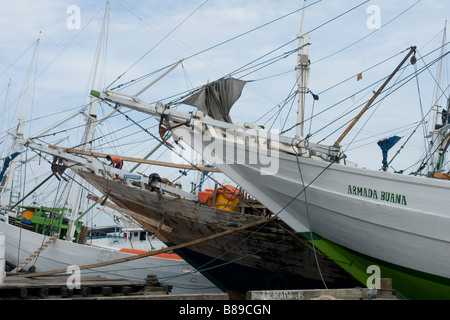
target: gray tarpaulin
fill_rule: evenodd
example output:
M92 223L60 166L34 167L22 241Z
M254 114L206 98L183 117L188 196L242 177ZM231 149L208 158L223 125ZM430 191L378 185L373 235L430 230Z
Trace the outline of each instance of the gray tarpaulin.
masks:
M232 78L225 78L206 85L196 93L181 102L182 103L195 106L200 110L206 113L214 119L227 122L232 123L229 112L234 103L238 100L241 94L242 90L246 83L246 81L244 81Z

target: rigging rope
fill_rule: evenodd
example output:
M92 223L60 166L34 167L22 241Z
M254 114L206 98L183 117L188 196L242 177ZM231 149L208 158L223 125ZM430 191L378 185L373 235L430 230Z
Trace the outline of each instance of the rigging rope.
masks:
M349 149L348 148L353 142L360 133L361 131L372 117L384 101L386 97L390 95L390 93L391 89L395 86L397 82L400 78L403 73L406 69L405 67L397 77L396 81L392 84L392 86L385 90L385 96L381 98L378 102L369 108L373 110L372 114L368 116L368 117L364 123L353 137L352 139L347 145L344 151L344 152ZM415 68L415 63L414 66Z
M398 85L395 89L394 87L393 89L394 85L392 85L386 89L386 91L390 91L383 99L392 94L399 89L405 85L410 81L416 76L416 72L414 72L404 77L406 78L400 80L397 84ZM439 57L424 67L420 68L417 74L419 74L423 72L430 66L439 61L440 57ZM339 119L343 118L344 116L349 114L360 107L363 104L361 104L338 118ZM319 141L319 143L323 141L329 137L333 134L340 129L337 129ZM324 110L317 114L316 115L323 113L323 112L328 110L338 104L336 104ZM321 131L327 127L328 125L317 130L314 134L315 134ZM370 85L362 90L361 89L358 93L370 87ZM385 80L383 79L380 80L376 82L375 83L375 84L379 82ZM341 103L343 101L349 99L347 98L337 103ZM353 120L351 118L350 120L346 122L346 124ZM409 66L404 66L401 70L408 67ZM345 124L341 126L341 129L344 125L345 127ZM446 55L450 52L449 52L444 55Z
M331 161L309 184L305 186L303 182L303 189L295 196L289 201L277 212L273 213L272 217L276 217L283 211L295 200L304 192L305 192L307 188L321 176L335 161ZM235 246L231 248L219 256L200 267L203 271L208 270L222 266L232 262L224 263L218 266L211 267L207 269L203 268L207 265L218 259L225 254L247 240L245 239ZM258 229L251 233L247 239L251 237L269 223L267 222L258 227ZM320 272L320 267L318 263L316 252L314 250L317 265ZM279 241L280 242L287 240L292 234ZM326 288L326 284L321 273L320 274L321 278ZM313 242L313 237L311 237L311 238Z
M303 8L303 7L295 10L282 16L247 31L210 47L200 51L185 58L182 60L187 60L202 54L208 51L223 45L262 28L267 26L291 15L303 10L305 8L312 6L322 1L323 0L317 0L317 1L307 5ZM311 30L310 32L314 31L319 28L325 25L339 17L355 9L370 0L367 0L361 4L356 6L340 15L326 22ZM126 71L115 80L111 84L107 86L107 89L123 76L129 69ZM269 54L276 50L289 44L298 39L294 39L272 51ZM128 84L132 82L136 82L136 80L132 80L127 83ZM138 79L148 76L146 74L142 77ZM259 58L254 61L260 60ZM237 70L233 72L231 73L237 72ZM263 57L267 55L266 53ZM253 63L253 61L249 63Z
M173 29L157 43L149 50L142 56L132 65L126 70L115 80L109 85L106 87L108 88L123 76L146 56L155 48L161 43L170 35L174 32L185 22L193 15L204 5L209 1L207 0L206 0L190 14Z
M300 156L295 150L293 146L294 153L295 152L298 169L300 175L301 181L303 188L303 190L305 190L304 195L305 200L304 200L306 207L306 215L308 223L308 227L312 245L315 259L319 272L320 276L325 288L328 289L328 288L324 279L322 273L319 262L317 256L317 254L314 242L313 232L311 228L311 223L309 210L309 206L307 198L307 193L305 189L305 182L304 181L299 159Z
M200 54L224 44L257 30L275 22L293 14L304 9L300 8L278 18L270 21L264 24L229 39L185 58L182 60L187 60ZM369 0L363 2L330 19L315 27L308 31L307 33L311 33L352 11L358 8L368 2ZM263 57L295 41L298 39L296 38L292 40L277 48L257 59L230 73L228 76L237 72L241 69L259 60ZM117 88L123 86L127 86L148 76L145 75L137 79L132 80L124 84L114 87ZM287 53L282 54L277 60L279 60L284 57L288 54L288 55L298 51L300 49L298 48ZM323 0L319 0L306 6L305 8L312 6ZM168 97L164 99L160 99L160 101L178 96L179 95L173 95L175 96ZM119 79L115 79L107 88L108 88ZM275 62L274 61L265 65L267 66ZM169 104L173 104L176 102L172 102ZM244 76L246 76L251 73L249 73ZM182 100L180 98L176 100ZM185 93L189 91L185 91ZM256 70L252 71L255 72Z
M384 24L378 29L376 29L367 35L354 42L350 44L331 54L317 60L313 63L316 63L326 59L339 53L345 50L362 41L372 35L376 32L382 28L386 26L401 16L413 7L418 4L421 0L418 0L413 4L396 16Z
M257 230L253 231L248 237L228 250L198 268L202 271L205 271L220 267L229 264L247 257L248 256L241 257L231 261L226 262L216 266L205 268L205 267L240 245L249 239L255 234L270 222L265 222L265 223L257 227ZM336 160L332 160L308 185L303 184L302 190L288 202L277 212L272 214L272 217L276 217L283 211L295 200L304 192L306 198L306 189L322 175ZM325 287L327 287L322 275L319 263L317 259L317 253L315 250L313 237L311 235L311 240L313 247L317 266L319 270L320 276ZM284 241L288 239L294 235L290 234L282 239L278 241L273 245L275 245ZM248 255L249 256L272 247L272 244L262 249L256 251ZM308 217L309 220L309 214Z
M125 114L118 108L113 106L108 103L107 104L109 105L113 108L115 109L126 118L126 119L131 121L145 132L151 136L156 140L164 145L169 150L177 155L192 166L193 167L197 169L199 169L197 164L195 164L191 161L187 159L179 152L175 150L161 139L143 127L138 123ZM213 172L210 172L206 177L206 179L210 179L214 181L217 185L223 186L223 184L218 181L214 178L212 176ZM258 208L252 207L253 209L258 210ZM197 189L200 186L196 186ZM193 191L196 189L192 190Z
M355 93L339 101L327 108L314 115L309 118L304 120L303 123L316 117L324 113L325 112L330 110L340 104L354 96L368 89L377 84L382 82L387 76L369 85ZM390 57L379 62L363 71L365 72L374 68L390 60L409 49L406 49ZM322 94L354 78L357 75L354 75L318 93L318 95ZM302 123L297 123L282 132L279 134L283 134L293 129ZM313 134L315 134L329 126L327 124ZM362 104L349 111L349 113L351 112L361 107ZM343 117L348 114L348 113L340 116L337 120L341 119ZM321 141L325 140L327 137L321 140ZM341 127L341 128L348 123L348 122ZM339 127L336 131L340 129Z

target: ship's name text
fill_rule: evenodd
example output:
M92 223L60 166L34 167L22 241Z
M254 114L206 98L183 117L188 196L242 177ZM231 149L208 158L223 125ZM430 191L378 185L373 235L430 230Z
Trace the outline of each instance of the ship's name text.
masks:
M378 190L363 187L348 185L348 194L375 199L384 201L403 205L407 205L406 197L405 195L384 191L376 191Z

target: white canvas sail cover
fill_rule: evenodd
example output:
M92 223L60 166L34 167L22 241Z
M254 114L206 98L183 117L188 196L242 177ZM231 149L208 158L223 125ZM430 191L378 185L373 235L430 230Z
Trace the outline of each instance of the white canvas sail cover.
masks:
M242 90L246 83L246 81L244 81L232 78L228 78L224 79L221 79L204 86L196 93L181 102L193 106L206 113L214 119L227 122L232 123L229 112L234 103L238 100L241 94Z

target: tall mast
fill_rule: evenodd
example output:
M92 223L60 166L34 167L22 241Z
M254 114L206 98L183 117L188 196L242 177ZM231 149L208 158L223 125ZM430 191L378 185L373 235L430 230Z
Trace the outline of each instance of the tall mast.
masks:
M23 97L21 105L19 112L18 118L21 118L22 116L23 109L24 107L26 94L29 86L30 81L34 63L35 59L36 58L40 40L40 33L36 43L35 49L33 55L32 62L31 60L30 68L28 73L26 82L24 90Z
M26 94L28 89L34 64L39 46L40 38L40 33L36 43L35 49L33 55L25 84L24 90L20 107L18 115L18 124L15 133L11 136L13 136L13 143L12 147L11 154L12 155L20 151L24 147L20 142L24 136L24 132L25 120L22 116L23 111L25 103ZM18 158L16 157L11 160L9 167L9 170L2 190L3 194L1 200L1 204L5 206L9 204L11 195L13 180L16 169L18 165Z
M430 147L432 152L428 170L429 173L433 172L440 169L439 158L440 155L439 150L444 138L443 133L440 129L441 129L443 125L442 120L442 106L439 106L439 99L441 95L440 90L440 83L442 75L443 63L443 58L445 51L447 21L445 21L442 44L441 53L441 57L438 75L437 81L435 101L434 99L433 113L434 115L432 127Z
M18 165L18 158L16 157L11 160L9 167L9 170L5 181L1 191L3 192L1 200L1 204L4 206L10 205L10 201L12 189L13 180L16 169ZM13 155L21 150L23 146L19 141L23 140L24 136L25 119L21 117L18 120L18 124L15 133L11 135L13 135L13 144L10 155Z
M72 194L75 194L73 205L71 207L71 211L67 217L69 220L69 225L67 233L66 240L71 241L73 238L75 231L74 225L80 211L83 188L83 182L81 178L77 176L76 178L72 179L71 180L66 197ZM83 115L86 117L86 125L84 135L82 140L81 149L87 151L92 151L92 143L97 123L97 119L98 99L91 96L88 113ZM99 41L97 51L96 62L94 69L93 79L91 89L94 89L96 81L98 68L101 54L108 15L110 3L110 1L108 0L106 8L103 22ZM74 179L78 179L78 183L74 186L76 190L72 189Z
M8 105L9 93L10 92L11 80L10 80L8 84L7 90L4 102L3 109L2 117L0 127L0 133L3 132L3 128L4 120L6 114L6 110ZM1 158L1 154L0 152L0 156Z
M87 124L86 129L82 143L82 150L92 150L92 141L96 124L97 116L98 103L98 99L91 96L90 104L87 116ZM96 63L94 67L94 71L91 89L94 89L96 86L96 81L100 58L102 53L103 42L104 40L107 21L109 11L110 1L108 0L106 8L100 36L97 51Z
M310 67L310 60L308 52L309 42L309 35L303 35L303 27L305 8L306 4L306 0L305 0L303 4L302 17L301 23L300 32L298 36L299 42L299 49L297 59L297 64L295 68L296 72L297 81L299 98L298 99L297 123L296 138L301 140L303 136L303 125L304 117L305 101L306 93L308 93L308 87Z

